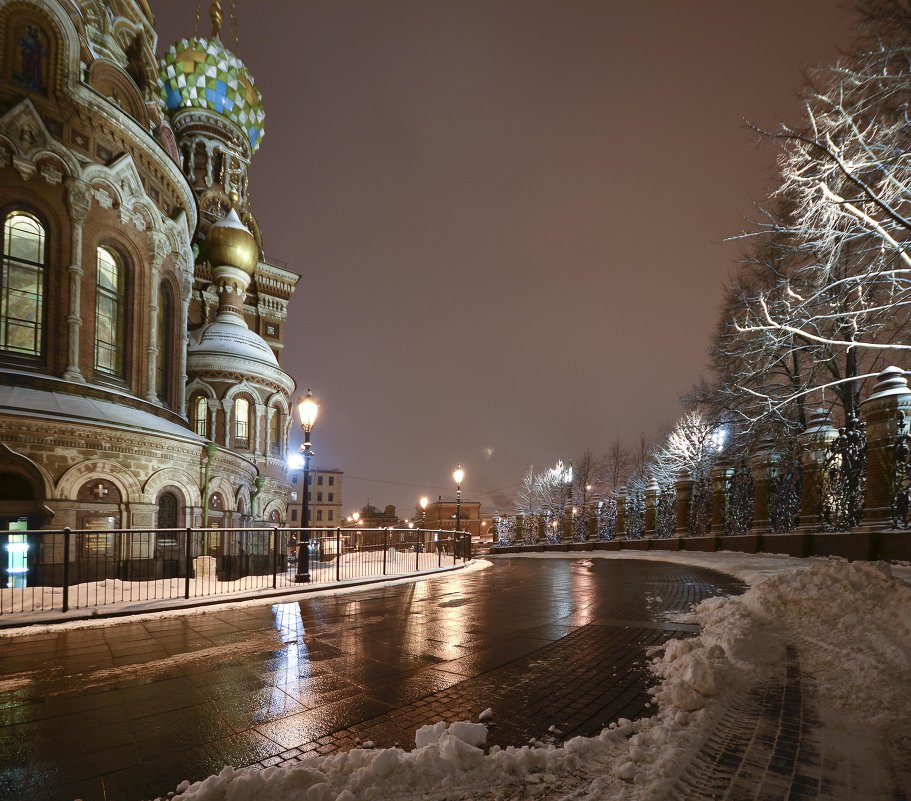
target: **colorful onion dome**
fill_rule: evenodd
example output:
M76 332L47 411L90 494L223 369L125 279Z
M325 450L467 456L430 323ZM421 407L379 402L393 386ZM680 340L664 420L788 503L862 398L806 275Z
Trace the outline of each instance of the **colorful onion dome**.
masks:
M249 72L241 60L223 46L216 33L211 39L199 38L183 39L169 49L161 61L161 96L168 110L173 113L186 108L208 109L222 115L240 128L249 140L252 153L257 150L264 134L264 111L261 94Z

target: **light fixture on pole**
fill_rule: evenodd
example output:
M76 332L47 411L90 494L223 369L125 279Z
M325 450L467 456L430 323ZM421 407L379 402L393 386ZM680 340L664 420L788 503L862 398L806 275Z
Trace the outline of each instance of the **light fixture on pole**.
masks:
M453 478L457 486L457 493L456 524L455 528L457 532L460 530L460 514L461 492L461 484L464 477L464 471L459 463L453 474Z
M310 461L314 453L311 447L310 435L318 413L319 405L313 397L309 387L306 396L297 402L300 422L304 432L304 441L300 449L303 460L302 517L302 535L299 539L297 565L297 572L293 580L297 583L307 583L311 580L309 568L309 544L310 540L309 523L309 483Z

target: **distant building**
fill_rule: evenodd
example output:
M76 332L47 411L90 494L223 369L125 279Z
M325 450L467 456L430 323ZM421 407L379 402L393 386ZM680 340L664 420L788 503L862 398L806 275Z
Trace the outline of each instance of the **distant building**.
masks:
M394 527L399 528L404 526L404 522L399 519L394 505L386 505L382 511L370 504L368 498L368 503L359 511L359 522L363 528L379 528Z
M308 527L335 527L344 525L342 510L342 493L343 471L335 468L311 469L309 474ZM289 478L292 488L290 497L288 525L292 527L304 527L302 520L302 499L301 495L302 471L290 473Z
M457 504L455 500L440 500L429 504L423 518L423 527L430 529L452 530L456 528ZM482 530L480 510L480 502L462 501L458 508L459 526L460 530L470 532L473 538L479 538ZM422 521L422 510L417 506L415 514L415 521Z

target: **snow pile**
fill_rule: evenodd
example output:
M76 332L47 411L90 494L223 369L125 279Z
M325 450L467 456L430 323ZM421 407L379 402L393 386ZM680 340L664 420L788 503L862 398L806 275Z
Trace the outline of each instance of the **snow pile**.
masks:
M699 637L671 641L653 653L651 668L658 682L651 691L658 709L656 716L639 721L619 720L594 737L569 739L562 747L535 745L482 750L488 734L484 723L440 722L418 729L411 753L398 749L355 750L326 757L310 757L290 767L236 770L230 767L200 783L180 785L180 801L345 801L436 798L457 801L511 797L554 800L571 794L576 801L599 801L606 798L634 801L672 796L676 781L724 713L776 667L780 669L786 643L796 648L802 673L818 709L837 708L867 724L864 736L873 731L888 739L900 754L902 735L911 716L907 676L911 641L911 588L892 578L887 564L820 562L808 568L767 578L740 597L707 599L694 610L693 619L703 627Z

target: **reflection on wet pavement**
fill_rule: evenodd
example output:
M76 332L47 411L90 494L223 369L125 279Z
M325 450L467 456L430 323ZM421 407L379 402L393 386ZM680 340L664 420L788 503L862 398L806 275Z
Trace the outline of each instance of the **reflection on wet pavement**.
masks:
M648 700L645 649L688 630L668 622L668 615L717 592L741 592L741 584L712 571L648 561L497 559L491 568L407 585L376 587L356 594L306 598L287 603L16 638L0 642L0 799L136 801L171 791L182 779L201 779L226 765L279 764L309 753L327 753L365 741L412 748L415 729L426 722L471 718L490 705L496 714L488 742L506 745L547 737L552 724L566 737L594 732L611 719L641 715Z

